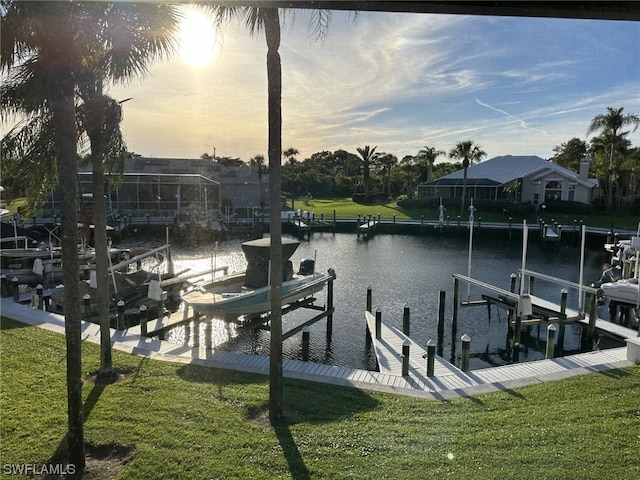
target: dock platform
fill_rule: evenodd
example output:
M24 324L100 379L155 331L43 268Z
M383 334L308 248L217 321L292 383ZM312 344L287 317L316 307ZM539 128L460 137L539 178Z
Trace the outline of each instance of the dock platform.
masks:
M446 366L433 377L428 377L420 372L420 367L407 377L398 376L394 374L294 360L283 360L283 377L423 398L442 400L502 390L507 391L519 387L583 374L632 366L633 362L627 359L627 348L622 347L557 358L464 372ZM269 375L269 357L213 350L176 344L142 336L131 330L119 331L112 329L111 334L113 349L158 360ZM27 307L14 302L7 297L0 300L2 316L31 325L64 335L64 316ZM98 325L82 321L82 340L96 344L100 344L100 331Z
M381 330L379 340L375 334L375 315L370 312L365 312L367 327L374 348L379 369L381 373L393 375L402 376L402 365L403 361L402 354L404 342L409 342L410 361L409 366L409 376L425 377L426 373L427 359L427 350L388 322L384 320L381 321ZM458 374L461 370L445 360L441 356L435 355L434 372L435 376L441 376L453 373Z

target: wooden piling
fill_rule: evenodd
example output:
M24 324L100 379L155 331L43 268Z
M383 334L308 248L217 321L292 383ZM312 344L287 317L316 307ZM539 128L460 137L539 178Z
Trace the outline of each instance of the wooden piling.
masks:
M597 317L597 296L594 294L590 294L590 305L589 320L587 332L587 349L591 351L595 335L595 328Z
M213 346L213 320L207 319L204 325L204 346L207 350L211 350Z
M548 359L554 358L555 344L555 340L557 328L554 324L550 324L547 328L547 340L545 358Z
M184 342L188 347L189 343L190 337L192 337L193 328L192 327L192 323L190 319L189 321L185 322L184 325Z
M381 336L381 314L382 316L380 309L376 309L375 316L375 338L380 340Z
M465 372L469 371L470 349L470 345L471 341L470 335L465 334L461 338L462 344L462 348L461 371Z
M446 293L443 289L439 293L438 314L437 335L437 339L438 355L443 356L444 329L445 317Z
M560 352L564 350L564 343L565 331L566 327L564 322L560 322L558 329L557 340L557 346ZM561 289L561 306L560 311L563 316L566 312L567 301L568 291L567 289Z
M403 332L406 336L410 336L410 309L406 304L403 308Z
M90 301L91 297L90 294L86 294L83 296L84 316L84 320L87 321L91 321L91 306Z
M44 289L42 285L38 284L36 288L37 308L41 310L46 310L46 308L44 296Z
M372 287L368 285L367 289L366 298L366 311L373 313L372 310Z
M453 301L452 320L452 338L455 338L457 335L458 313L459 285L459 281L456 277L454 280L454 297Z
M334 293L334 277L332 276L328 279L327 286L327 326L326 324L327 332L327 337L331 338L332 332L333 321L334 301L333 297Z
M13 277L12 282L12 287L13 299L15 303L19 303L20 299L19 300L20 295L19 290L19 280L17 277Z
M147 336L148 332L148 311L147 306L143 304L139 308L140 324L139 322L141 335L146 336Z
M122 299L117 302L117 328L120 329L124 329L125 323L125 317L124 313L125 307L125 303Z
M410 343L408 339L403 342L402 349L402 376L409 376L410 352Z
M302 360L305 361L309 361L310 339L310 332L308 328L309 327L305 327L302 332Z
M434 377L435 358L436 350L436 344L433 339L429 339L427 343L427 377Z

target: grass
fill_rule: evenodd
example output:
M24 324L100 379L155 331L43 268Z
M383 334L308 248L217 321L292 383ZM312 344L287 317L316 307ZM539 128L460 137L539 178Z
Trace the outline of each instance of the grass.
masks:
M395 215L398 220L409 219L420 220L423 215L426 222L438 220L439 212L437 208L423 209L414 209L406 210L399 207L396 202L389 202L385 204L377 204L367 205L355 203L349 198L296 200L295 209L313 211L317 218L322 214L327 218L332 218L334 211L337 217L355 218L359 215L366 216L370 215L375 216L379 215L383 218L391 218ZM615 215L601 214L583 215L561 214L545 214L545 218L549 221L553 219L560 223L569 224L583 222L587 225L594 227L610 228L612 224L616 229L637 230L639 220L638 216L628 215ZM480 218L487 222L509 222L509 216L504 214L489 212L478 210L475 214L476 219ZM537 222L539 214L536 213L525 217L511 219L515 223L520 223L525 219L529 224ZM457 219L458 211L444 213L450 216L452 222ZM462 217L465 221L467 216Z
M117 479L293 478L298 479L466 478L589 479L612 478L622 480L640 478L638 451L640 443L640 368L636 367L575 377L556 382L442 402L376 393L291 380L284 381L285 410L298 421L275 429L260 419L268 401L268 379L262 376L150 360L114 351L114 364L130 374L124 381L103 387L84 381L86 442L94 446L117 445L133 448L133 457ZM63 336L2 318L1 354L2 464L42 464L63 454L66 424L65 345ZM86 375L99 367L98 346L85 343L83 355Z

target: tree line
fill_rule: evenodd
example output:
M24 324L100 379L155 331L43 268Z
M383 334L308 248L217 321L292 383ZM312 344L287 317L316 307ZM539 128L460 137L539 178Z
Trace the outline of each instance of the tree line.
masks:
M360 201L386 201L390 199L415 198L418 184L427 183L459 170L464 170L464 186L468 167L483 160L487 156L481 147L469 139L458 143L448 153L427 145L414 155L406 155L400 159L394 154L380 151L368 145L356 148L355 153L344 150L318 152L303 160L298 159L299 151L293 147L283 151L282 180L283 195L293 199L304 197L351 197ZM598 115L587 124L586 135L595 134L590 140L573 138L554 148L554 155L547 160L579 174L581 158L590 158L590 178L597 178L603 195L595 201L597 205L608 210L621 210L637 201L640 172L640 149L632 145L627 136L640 126L640 116L623 112L625 107L608 107L606 113ZM262 155L256 155L249 160L249 164L257 167L260 174L269 172ZM239 165L243 163L239 158L215 159L229 165ZM435 162L441 157L450 161Z

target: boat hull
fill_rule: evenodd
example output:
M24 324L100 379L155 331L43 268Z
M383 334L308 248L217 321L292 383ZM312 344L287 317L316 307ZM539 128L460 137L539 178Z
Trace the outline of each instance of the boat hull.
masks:
M615 282L602 284L601 287L605 295L609 300L634 305L638 303L640 299L639 294L639 286L636 279L629 279L632 281L626 280L622 280Z
M247 289L235 292L231 291L231 285L227 285L227 292L207 291L203 292L197 291L186 293L182 298L184 302L198 312L227 317L231 316L235 317L260 314L270 311L270 286L264 287L251 290ZM287 305L304 298L313 296L316 292L321 291L330 279L335 278L331 273L327 274L316 273L309 275L296 277L291 280L282 282L282 306Z

